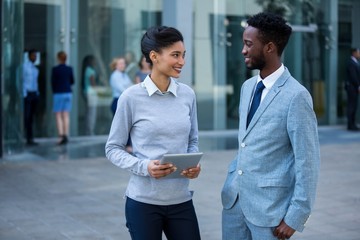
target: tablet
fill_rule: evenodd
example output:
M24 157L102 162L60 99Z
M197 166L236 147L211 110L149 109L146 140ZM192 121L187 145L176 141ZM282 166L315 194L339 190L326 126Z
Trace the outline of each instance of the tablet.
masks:
M161 164L167 163L171 163L177 167L176 171L170 174L163 178L185 178L181 174L182 171L189 168L194 167L196 167L204 153L200 152L196 152L198 153L194 153L174 154L167 154L163 155L163 157L160 161Z

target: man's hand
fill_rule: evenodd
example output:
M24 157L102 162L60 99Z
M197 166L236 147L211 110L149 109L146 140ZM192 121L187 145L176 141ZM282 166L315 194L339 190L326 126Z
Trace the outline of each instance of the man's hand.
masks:
M280 224L275 228L274 232L274 236L278 238L279 239L283 240L288 239L295 233L295 230L293 229L284 222L284 220L282 220Z

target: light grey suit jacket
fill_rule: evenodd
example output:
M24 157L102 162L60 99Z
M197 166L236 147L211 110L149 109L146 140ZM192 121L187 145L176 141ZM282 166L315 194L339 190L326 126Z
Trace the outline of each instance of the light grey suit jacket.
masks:
M238 140L239 140L239 150L236 157L229 166L228 173L222 192L223 209L231 209L238 200L246 218L255 225L265 227L277 226L283 218L290 227L298 231L302 231L311 211L314 202L320 164L320 157L316 116L313 110L312 99L308 91L290 75L286 67L284 72L275 83L261 103L247 129L246 128L247 113L250 105L252 92L258 77L253 77L245 82L241 89L241 96L239 109L240 117Z

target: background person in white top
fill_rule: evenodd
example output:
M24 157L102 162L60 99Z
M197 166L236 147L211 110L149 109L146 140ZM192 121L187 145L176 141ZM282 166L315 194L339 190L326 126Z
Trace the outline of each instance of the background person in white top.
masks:
M113 71L110 77L110 85L112 89L112 93L113 99L111 106L111 110L114 116L116 110L118 98L119 98L123 91L132 85L132 81L130 79L128 75L125 71L126 67L126 63L125 58L121 57L114 59L111 64L111 68Z

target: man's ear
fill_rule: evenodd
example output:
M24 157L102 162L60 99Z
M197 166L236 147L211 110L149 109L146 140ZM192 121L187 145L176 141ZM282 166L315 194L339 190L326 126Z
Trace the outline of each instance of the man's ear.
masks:
M276 46L273 42L270 42L265 45L265 49L266 53L273 53L277 51L277 47Z

